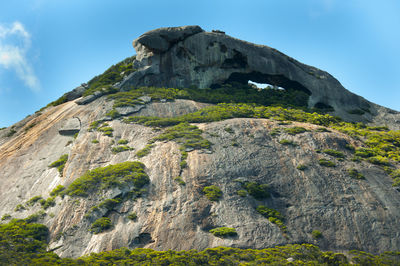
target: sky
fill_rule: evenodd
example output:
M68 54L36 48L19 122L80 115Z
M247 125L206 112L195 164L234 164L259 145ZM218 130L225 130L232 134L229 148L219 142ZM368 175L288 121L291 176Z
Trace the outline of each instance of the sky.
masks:
M36 0L0 0L0 128L10 126L97 75L102 73L110 66L136 53L131 44L133 40L145 32L156 28L189 25L198 25L207 31L218 29L231 36L254 43L268 45L304 63L327 71L340 81L345 88L375 103L400 111L400 1L396 0L235 0L205 0L199 1L181 0Z

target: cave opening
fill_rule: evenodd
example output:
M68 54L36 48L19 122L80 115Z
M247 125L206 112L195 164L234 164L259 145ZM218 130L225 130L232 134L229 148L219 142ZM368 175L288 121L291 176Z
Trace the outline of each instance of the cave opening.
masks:
M305 93L309 96L311 95L311 91L301 84L299 82L291 80L286 77L282 75L263 74L263 73L253 71L249 73L240 73L236 72L231 74L228 79L223 84L237 83L244 84L248 84L250 81L254 83L261 84L266 87L269 85L273 88L283 89L287 91L294 90L301 91Z
M235 72L230 75L228 79L218 84L211 85L211 94L220 95L226 95L224 101L233 102L254 103L266 106L275 105L286 107L290 106L295 107L308 108L308 101L311 94L311 91L301 84L299 82L291 80L282 75L271 75L253 71L249 73L243 73Z

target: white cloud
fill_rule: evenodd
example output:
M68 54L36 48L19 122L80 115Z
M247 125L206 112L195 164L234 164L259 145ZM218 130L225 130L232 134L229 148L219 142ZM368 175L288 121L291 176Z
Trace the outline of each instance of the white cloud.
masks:
M34 72L33 68L27 58L27 53L30 47L31 43L31 37L29 33L25 30L24 25L17 21L10 25L0 25L0 67L1 67L15 71L17 75L31 90L36 91L40 89L39 81L36 76Z

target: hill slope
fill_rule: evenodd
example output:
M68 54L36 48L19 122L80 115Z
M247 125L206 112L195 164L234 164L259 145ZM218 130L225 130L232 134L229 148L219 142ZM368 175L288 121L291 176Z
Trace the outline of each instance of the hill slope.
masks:
M118 85L131 80L136 58L129 58L38 112L0 133L0 215L4 224L13 218L23 219L29 217L29 222L40 222L49 228L49 247L62 257L78 257L85 254L124 247L185 250L222 246L258 249L293 243L313 243L325 250L339 251L357 249L374 253L399 250L400 193L399 188L400 133L384 126L374 127L358 123L342 122L340 118L321 113L312 113L299 90L277 91L273 88L262 90L243 84L232 82L213 89L171 89L148 87L134 87L128 91ZM291 106L286 108L270 105Z

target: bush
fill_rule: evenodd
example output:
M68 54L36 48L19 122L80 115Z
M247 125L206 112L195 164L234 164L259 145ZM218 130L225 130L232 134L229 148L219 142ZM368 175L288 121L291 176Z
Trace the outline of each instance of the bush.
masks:
M54 168L54 167L57 168L61 176L63 175L63 171L66 163L68 160L68 154L64 154L56 161L50 164L49 167Z
M291 140L283 139L278 142L283 145L287 145L296 146L297 144Z
M181 176L178 176L174 178L175 181L179 183L179 185L183 185L182 186L186 185L185 181L183 180Z
M128 144L128 141L124 139L120 139L117 143L119 145L123 145Z
M96 139L93 139L91 142L94 144L98 144L100 142Z
M105 208L110 211L111 210L112 210L122 201L119 199L107 199L103 201L97 206L100 208Z
M137 215L136 212L132 212L128 215L128 219L133 220L131 221L135 221L137 219Z
M57 196L61 194L65 189L65 187L61 185L58 185L57 187L53 189L50 193L50 196Z
M391 164L390 163L388 159L382 156L379 155L377 156L370 157L366 160L371 163L377 165L383 165L387 166Z
M330 149L326 149L322 151L324 153L332 156L338 158L345 158L345 157L344 153L336 150Z
M45 200L46 199L42 199L41 198L40 203L45 210L50 207L55 206L55 196L51 197L50 197Z
M134 190L138 190L148 183L149 183L149 178L144 171L144 164L137 162L128 162L111 165L94 169L87 172L84 175L73 181L65 191L64 194L72 196L80 196L84 197L88 195L88 193L98 190L103 190L115 187L127 187L134 186Z
M247 195L247 191L245 190L239 190L238 189L237 194L242 197L246 197Z
M297 167L297 169L303 171L307 169L307 166L303 164L299 164Z
M15 207L14 211L18 212L19 211L25 210L26 208L21 204L19 204Z
M284 217L282 214L275 210L267 207L263 205L259 205L256 209L260 214L267 218L270 222L275 224L279 226L282 231L286 231L287 229L283 222L284 218Z
M133 149L133 148L130 147L126 145L122 145L114 147L111 149L113 154L120 153L120 152L129 151Z
M269 186L265 184L260 184L256 182L245 182L244 185L244 187L250 195L259 200L264 199L269 197L270 195L268 191L269 190Z
M224 130L229 133L231 134L234 133L233 129L230 127L225 127Z
M209 200L213 201L217 201L221 198L222 194L222 192L220 188L214 185L210 185L212 186L208 186L204 187L203 191L205 195Z
M224 227L218 227L220 228L211 229L209 232L213 234L215 236L223 238L230 237L238 235L237 234L236 230L234 228Z
M98 219L97 219L92 225L89 231L95 234L98 234L105 231L106 230L112 228L113 224L112 226L111 220L107 217L102 217Z
M294 135L306 132L307 130L305 128L296 126L297 127L294 127L286 128L285 131L286 132L291 135Z
M28 206L32 206L37 202L43 199L42 196L35 196L33 197L26 202L27 207Z
M348 169L348 173L350 177L358 179L365 179L364 175L362 175L362 174L358 172L359 171L353 168L350 169Z
M323 237L321 232L317 230L313 230L312 233L311 232L313 238L315 239L319 239Z
M11 215L9 214L4 214L1 219L1 221L7 220L11 219Z
M145 147L137 152L136 155L137 156L140 158L141 158L149 154L151 150L151 148L154 146L151 144L147 144Z
M329 160L322 158L320 160L319 158L319 163L321 166L330 167L335 167L336 165L335 163Z

